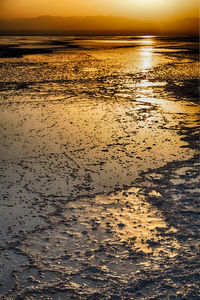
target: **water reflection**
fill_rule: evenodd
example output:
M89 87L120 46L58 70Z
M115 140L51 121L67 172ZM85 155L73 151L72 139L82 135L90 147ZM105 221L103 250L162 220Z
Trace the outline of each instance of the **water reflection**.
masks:
M149 36L147 40L150 44L151 41L152 46L150 47L141 46L139 50L140 60L140 65L141 71L145 76L147 73L152 67L153 69L153 61L154 49L153 45L155 42L155 41L152 36L149 40ZM147 80L148 79L143 79L137 84L136 85L137 88L136 99L153 97L153 92L152 83Z
M148 72L149 69L152 68L153 64L153 48L151 48L147 47L149 48L141 48L140 53L140 55L142 60L141 64L142 72L144 73Z

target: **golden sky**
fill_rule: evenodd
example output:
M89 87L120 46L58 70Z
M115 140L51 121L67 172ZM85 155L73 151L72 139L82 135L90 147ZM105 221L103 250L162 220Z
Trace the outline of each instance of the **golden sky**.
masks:
M31 17L43 15L64 16L77 16L100 15L104 15L125 16L140 19L151 20L149 19L160 20L160 19L167 20L171 20L181 18L198 16L198 0L0 0L0 18Z

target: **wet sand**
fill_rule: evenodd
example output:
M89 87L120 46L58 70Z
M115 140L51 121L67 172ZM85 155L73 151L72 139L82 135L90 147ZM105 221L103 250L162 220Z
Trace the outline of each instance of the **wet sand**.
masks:
M2 54L0 61L1 148L0 153L1 188L0 233L0 292L2 299L197 299L199 295L199 216L198 212L199 184L198 113L198 61L195 41L190 39L142 38L89 39L65 38L16 38L2 38L0 50L10 48L9 55Z

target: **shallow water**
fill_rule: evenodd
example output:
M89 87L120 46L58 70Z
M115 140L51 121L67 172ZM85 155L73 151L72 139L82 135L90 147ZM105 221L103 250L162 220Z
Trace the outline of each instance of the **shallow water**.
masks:
M0 216L1 258L0 293L4 299L73 299L140 299L160 299L164 297L175 297L196 299L198 292L198 256L197 252L199 232L198 206L197 199L199 195L198 152L198 61L197 40L190 38L122 37L15 37L1 37L0 42L0 116L1 124L0 139L1 205Z

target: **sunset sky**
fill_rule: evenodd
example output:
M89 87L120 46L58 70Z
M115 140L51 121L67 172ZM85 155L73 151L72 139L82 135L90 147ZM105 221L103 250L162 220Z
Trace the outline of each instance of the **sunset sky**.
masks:
M106 15L123 16L147 20L170 20L188 17L198 17L198 0L0 0L0 18L7 18L30 17L43 15L64 16L78 16L101 15Z

